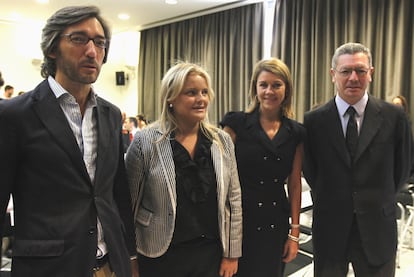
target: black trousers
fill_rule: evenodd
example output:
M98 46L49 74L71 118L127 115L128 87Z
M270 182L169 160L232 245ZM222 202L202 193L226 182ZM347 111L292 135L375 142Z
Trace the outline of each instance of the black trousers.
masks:
M396 268L395 256L385 263L379 266L374 266L370 265L363 249L358 228L356 219L354 217L347 255L345 259L341 261L335 261L326 257L315 257L314 264L314 277L346 277L349 269L349 264L351 263L354 273L356 277L391 277L395 276L395 266Z
M149 258L142 255L138 255L138 260L140 275L140 277L214 277L219 277L219 270L223 254L222 248L219 240L210 240L201 238L170 247L165 254L157 258Z

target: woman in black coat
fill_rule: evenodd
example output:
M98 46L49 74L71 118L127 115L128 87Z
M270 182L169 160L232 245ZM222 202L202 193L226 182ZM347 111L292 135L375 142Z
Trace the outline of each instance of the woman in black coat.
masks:
M243 220L243 253L239 261L239 268L237 276L248 277L258 276L265 277L275 277L282 276L285 263L289 262L296 257L298 249L300 203L301 199L301 168L304 136L305 130L302 125L291 119L292 82L289 70L281 60L274 58L260 61L256 66L253 73L250 90L251 105L246 112L229 112L219 124L230 134L234 142L242 192ZM288 195L285 190L286 179Z

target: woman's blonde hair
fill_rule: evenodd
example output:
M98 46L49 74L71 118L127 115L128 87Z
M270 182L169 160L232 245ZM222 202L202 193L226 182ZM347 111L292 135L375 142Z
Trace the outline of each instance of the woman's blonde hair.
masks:
M291 76L290 70L284 62L279 59L275 58L270 58L259 61L256 65L254 69L252 75L250 83L250 89L249 93L250 101L249 107L247 108L246 112L250 113L254 111L260 104L257 98L257 79L261 72L266 71L272 73L277 76L281 78L285 84L286 88L285 94L285 98L281 104L281 115L289 118L293 118L293 113L291 105L293 92L293 82Z

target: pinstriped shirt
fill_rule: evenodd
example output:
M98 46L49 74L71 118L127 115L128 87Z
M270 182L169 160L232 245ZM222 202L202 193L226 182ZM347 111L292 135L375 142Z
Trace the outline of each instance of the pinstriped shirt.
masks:
M96 96L92 89L87 103L84 115L82 116L79 106L75 98L68 92L51 76L48 77L48 82L62 109L65 115L76 140L83 157L84 163L92 183L94 183L96 165L98 132L97 127L97 119L93 112L94 109L97 105ZM97 258L107 253L107 248L105 243L103 240L103 232L101 224L98 218L98 243Z

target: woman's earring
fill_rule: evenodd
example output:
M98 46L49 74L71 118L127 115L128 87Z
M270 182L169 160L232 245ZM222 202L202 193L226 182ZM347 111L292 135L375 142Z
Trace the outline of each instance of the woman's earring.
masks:
M169 103L169 108L172 109L173 108L173 104L171 103Z

